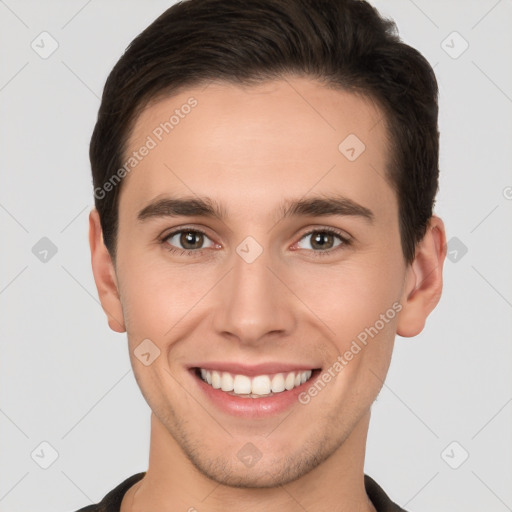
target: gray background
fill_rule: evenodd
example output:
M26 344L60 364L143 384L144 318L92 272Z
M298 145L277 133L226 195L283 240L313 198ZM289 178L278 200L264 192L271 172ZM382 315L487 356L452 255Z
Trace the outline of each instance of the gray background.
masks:
M70 511L99 500L123 479L147 468L150 411L138 389L128 360L126 334L111 333L98 300L90 266L86 224L93 200L87 148L105 78L130 41L173 2L167 1L48 1L0 0L0 138L2 258L0 279L1 337L0 378L0 512ZM365 468L397 503L411 511L512 511L512 370L511 317L512 304L511 227L512 197L512 2L508 0L452 1L396 0L373 2L383 13L394 18L404 40L421 51L435 68L440 87L441 179L436 211L446 222L450 259L446 261L444 295L420 336L410 339L397 337L394 357L386 383L373 407ZM53 54L44 59L33 49L48 51L53 43L42 31L47 31L59 46Z

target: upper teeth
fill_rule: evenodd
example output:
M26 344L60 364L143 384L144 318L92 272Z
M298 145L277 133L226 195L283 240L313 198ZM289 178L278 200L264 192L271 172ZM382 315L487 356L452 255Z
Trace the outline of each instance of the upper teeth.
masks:
M257 395L267 395L271 393L278 393L285 390L290 390L306 382L313 375L311 370L299 372L278 373L271 375L259 375L251 378L245 375L233 375L228 372L221 372L213 370L199 369L203 379L214 388L228 392L232 391L236 394Z

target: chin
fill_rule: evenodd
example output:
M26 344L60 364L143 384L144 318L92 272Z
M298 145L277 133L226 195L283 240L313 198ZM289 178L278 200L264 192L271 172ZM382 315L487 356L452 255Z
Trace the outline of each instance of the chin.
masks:
M200 473L219 484L237 488L273 488L293 482L313 470L329 457L335 449L330 447L325 441L311 450L300 447L293 455L284 455L279 458L269 458L260 453L252 453L252 460L245 454L250 454L254 447L249 441L243 448L230 456L220 455L214 459L205 457L203 453L188 453L189 459ZM258 456L262 456L260 460L255 460Z

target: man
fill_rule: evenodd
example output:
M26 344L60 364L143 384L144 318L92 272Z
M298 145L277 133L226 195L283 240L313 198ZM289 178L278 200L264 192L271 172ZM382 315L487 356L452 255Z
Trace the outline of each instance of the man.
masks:
M94 279L111 330L127 333L133 372L152 413L149 468L117 485L98 505L86 507L84 511L325 511L400 511L398 507L363 469L371 406L385 381L396 334L406 337L418 335L440 298L446 245L443 221L432 213L438 182L437 84L432 69L418 52L401 42L391 21L385 20L368 3L355 0L187 0L168 9L134 40L108 77L90 149L96 206L90 215L90 242Z

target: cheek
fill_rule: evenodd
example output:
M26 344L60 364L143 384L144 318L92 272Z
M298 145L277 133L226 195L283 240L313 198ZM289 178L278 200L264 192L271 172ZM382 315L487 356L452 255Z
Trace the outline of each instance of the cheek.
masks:
M357 336L361 332L378 322L379 331L387 335L393 330L396 322L396 304L393 310L393 305L400 297L403 278L403 271L395 256L395 262L383 258L378 265L369 258L364 262L355 260L331 266L327 265L312 265L305 271L294 270L294 291L315 316L328 326L329 335L344 344ZM385 327L382 326L380 321L381 315L385 315Z
M201 310L201 301L215 285L219 278L218 271L212 266L186 263L182 264L170 263L162 256L149 257L145 255L130 254L125 250L125 260L119 263L123 286L121 298L128 336L134 343L139 339L149 338L162 347L171 339L177 337L182 324L190 323L190 319Z
M328 343L330 347L327 367L323 370L334 377L334 388L338 390L324 400L332 400L332 408L339 411L362 410L372 402L381 387L390 363L396 331L397 318L401 307L399 302L402 276L399 265L363 265L354 263L354 265L339 266L337 270L323 271L319 268L309 272L307 279L303 278L298 281L297 288L304 291L300 296L317 318L315 327L318 328L325 323L329 329L322 329L328 337Z

